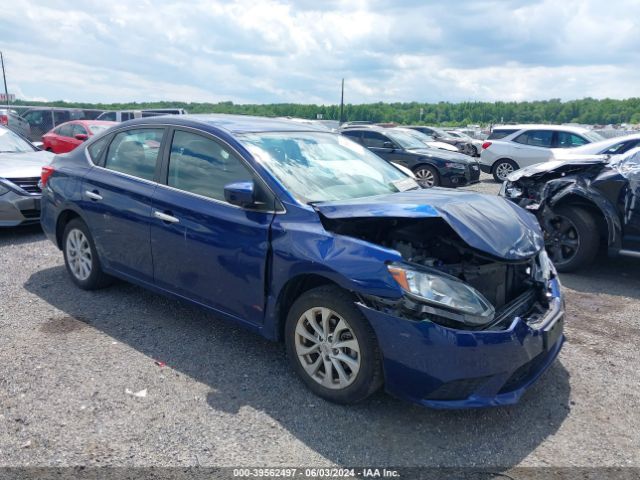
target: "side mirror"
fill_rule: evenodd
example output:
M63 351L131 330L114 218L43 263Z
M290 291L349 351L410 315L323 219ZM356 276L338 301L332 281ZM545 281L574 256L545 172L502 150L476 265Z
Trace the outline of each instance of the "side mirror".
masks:
M73 137L75 137L75 139L82 141L86 141L88 139L88 135L84 134L77 134Z
M385 141L383 144L383 148L391 149L393 150L395 148L393 143L389 141Z
M254 185L253 181L245 181L241 182L236 182L225 185L224 192L225 200L231 204L243 207L248 207L255 204L254 191Z

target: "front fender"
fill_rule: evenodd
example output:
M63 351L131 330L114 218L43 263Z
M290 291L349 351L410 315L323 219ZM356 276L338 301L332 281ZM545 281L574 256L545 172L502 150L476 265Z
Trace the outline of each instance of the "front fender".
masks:
M267 304L265 314L264 333L267 337L276 338L278 325L278 300L289 280L306 275L316 275L327 279L344 289L355 293L397 299L402 296L402 289L393 279L387 268L387 263L403 261L399 252L352 237L327 232L323 227L316 212L311 211L277 216L272 225L271 236L271 268L267 288Z
M610 248L618 249L621 248L622 226L615 206L597 190L592 188L589 184L583 181L574 179L558 179L547 182L544 188L542 196L544 203L552 209L572 197L577 197L586 203L595 207L604 217L607 225L608 235L608 244Z

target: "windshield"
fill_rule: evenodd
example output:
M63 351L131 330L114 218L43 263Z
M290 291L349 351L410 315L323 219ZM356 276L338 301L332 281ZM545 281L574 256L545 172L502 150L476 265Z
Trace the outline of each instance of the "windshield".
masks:
M34 152L34 147L20 136L8 129L0 128L0 153L17 152Z
M269 170L296 199L303 203L350 199L398 192L419 187L415 181L387 162L360 145L341 135L316 132L303 132L275 133L270 132L239 135L237 138L265 168Z
M436 140L432 137L424 133L414 130L410 129L396 130L407 134L417 139L423 144L421 148L424 148L425 146L429 146L430 142L435 142Z
M103 132L111 127L111 125L103 125L96 124L92 125L88 125L89 130L90 130L93 135L96 135Z
M596 142L601 141L605 139L602 135L594 131L586 131L581 134L591 142Z
M412 134L403 131L393 130L385 131L385 135L390 138L402 147L406 149L421 149L425 148L425 143Z

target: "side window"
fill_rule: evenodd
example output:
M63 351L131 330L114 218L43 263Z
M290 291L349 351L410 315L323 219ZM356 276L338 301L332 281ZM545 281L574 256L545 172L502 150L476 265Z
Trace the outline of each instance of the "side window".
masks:
M568 132L557 132L557 148L569 148L576 147L587 144L589 142L581 136Z
M98 119L106 121L116 121L116 112L105 112L98 117Z
M157 160L159 155L160 147L164 129L136 129L118 133L109 146L105 163L105 168L148 180L154 179Z
M528 145L533 146L540 147L551 148L553 135L553 131L539 130L532 130L523 133L517 137L513 140L514 142Z
M88 135L87 131L86 130L82 125L78 124L73 124L72 136L78 135L79 134Z
M625 153L635 147L640 143L640 140L631 140L618 143L601 152L603 154L620 154Z
M384 148L384 143L390 141L386 137L376 132L370 132L366 131L368 132L363 132L363 145L367 147L374 148Z
M73 135L73 131L74 125L72 124L62 124L57 130L58 134L61 136L68 137L72 137Z
M91 144L88 148L89 155L94 163L98 163L103 152L108 144L110 138L107 136Z
M487 140L497 139L501 139L511 134L516 132L518 130L512 129L494 129L491 133L487 138Z
M346 130L348 131L343 131L342 134L343 135L358 143L362 143L361 136L361 132L359 131L350 131Z
M181 131L176 131L173 138L169 162L167 184L174 188L218 200L225 201L224 194L224 187L229 183L252 180L255 176L244 164L224 147L215 141L193 133Z
M62 111L58 110L54 110L53 113L55 126L60 124L71 120L71 116L69 112L69 111L62 110Z

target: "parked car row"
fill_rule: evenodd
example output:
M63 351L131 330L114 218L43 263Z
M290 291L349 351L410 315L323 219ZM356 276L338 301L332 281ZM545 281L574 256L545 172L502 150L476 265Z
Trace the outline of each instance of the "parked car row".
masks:
M77 120L98 120L120 122L135 118L172 114L186 114L186 110L179 108L154 109L109 111L88 109L53 107L30 107L18 112L18 106L14 109L0 109L0 125L6 126L34 142L39 142L45 134L64 123Z
M451 187L468 185L479 181L480 171L477 161L465 155L436 149L429 146L429 137L424 136L421 140L422 134L411 129L372 127L353 127L342 130L342 135L346 136L367 148L387 161L398 164L411 170L422 187L444 186Z

